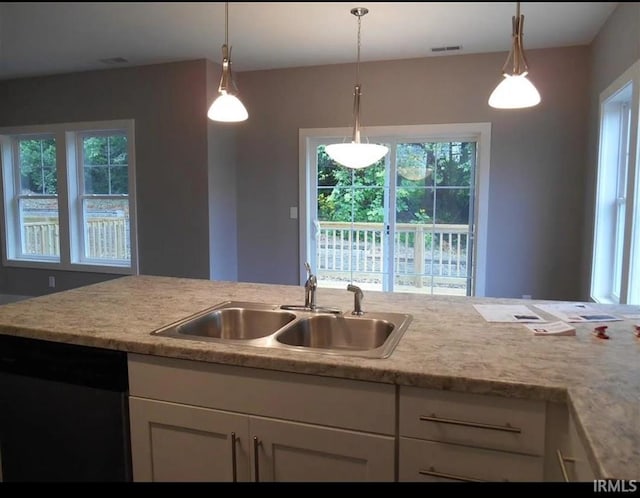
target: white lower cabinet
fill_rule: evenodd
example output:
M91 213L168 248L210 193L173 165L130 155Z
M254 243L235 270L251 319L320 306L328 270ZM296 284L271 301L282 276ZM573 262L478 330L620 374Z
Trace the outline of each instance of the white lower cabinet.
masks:
M130 422L134 481L395 481L590 481L596 478L576 426L565 404L395 385L134 354L129 354Z
M582 439L579 435L574 417L570 414L566 405L562 404L549 404L549 410L547 437L547 461L545 467L545 480L560 482L592 482L598 477L588 458L586 449Z
M544 472L545 410L544 402L400 386L399 394L399 481L542 481Z
M250 417L250 435L253 453L252 480L285 482L298 481L334 482L347 481L394 481L394 449L395 445L393 437L367 434L319 426L262 418Z
M187 361L130 355L130 421L134 481L317 481L393 481L395 477L395 386Z
M129 401L133 468L135 481L219 481L248 480L250 475L248 433L248 416L233 414L198 407L134 397L130 397Z

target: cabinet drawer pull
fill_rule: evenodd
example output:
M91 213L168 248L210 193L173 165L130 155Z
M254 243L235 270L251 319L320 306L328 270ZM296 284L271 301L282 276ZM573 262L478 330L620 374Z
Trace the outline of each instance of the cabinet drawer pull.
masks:
M422 475L426 475L430 476L444 478L464 482L485 482L481 480L466 477L445 473L439 472L434 469L434 467L431 467L427 470L421 469L417 472Z
M557 449L557 456L560 466L561 471L565 482L570 482L569 476L566 468L565 463L566 462L574 463L576 460L575 458L567 457L563 456L560 449Z
M260 444L258 438L254 436L253 438L254 460L255 482L260 482L259 479L259 463L258 448Z
M231 441L232 463L232 478L233 482L237 482L237 467L236 450L236 446L237 438L235 432L231 432Z
M433 414L430 416L420 416L419 421L428 421L453 425L457 425L477 428L493 430L514 433L521 433L522 431L520 428L514 427L508 423L504 426L471 422L438 417Z

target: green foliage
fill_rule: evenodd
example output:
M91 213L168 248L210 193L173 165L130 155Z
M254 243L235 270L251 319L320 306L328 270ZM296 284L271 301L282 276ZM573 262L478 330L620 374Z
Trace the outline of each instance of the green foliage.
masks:
M127 138L121 134L111 136L90 136L83 138L83 149L85 193L92 194L128 194L128 161ZM19 141L19 156L22 193L29 193L47 195L53 195L57 194L56 147L55 139L24 139Z
M396 221L400 223L456 223L465 224L469 222L469 197L475 160L475 142L429 142L398 144L397 153ZM364 222L382 223L384 219L385 164L383 160L368 168L353 170L337 165L326 153L323 145L318 150L318 216L321 221Z
M24 139L19 141L19 162L21 182L21 189L22 193L28 193L52 195L57 194L56 151L55 139L51 138L49 139Z
M113 135L111 136L92 136L83 138L84 173L85 193L90 194L128 194L128 165L127 138L122 135Z

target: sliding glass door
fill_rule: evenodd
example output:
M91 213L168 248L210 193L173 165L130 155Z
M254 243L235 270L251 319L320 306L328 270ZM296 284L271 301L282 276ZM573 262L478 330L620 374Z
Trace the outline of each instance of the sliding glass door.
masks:
M342 287L351 281L365 289L436 294L473 295L473 261L475 186L477 144L474 139L426 139L391 138L377 141L389 145L390 153L377 164L361 170L351 170L334 163L324 151L325 143L315 146L315 171L311 173L314 187L310 193L310 230L307 242L312 265L321 285L327 287Z

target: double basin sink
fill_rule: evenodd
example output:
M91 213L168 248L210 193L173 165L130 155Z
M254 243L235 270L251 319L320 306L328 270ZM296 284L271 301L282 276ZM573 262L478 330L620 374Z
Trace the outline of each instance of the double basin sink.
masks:
M378 358L388 358L413 318L409 314L368 312L360 316L355 316L348 313L333 313L313 311L301 306L283 306L248 302L226 301L152 332L153 335L195 340L248 345L289 350Z

